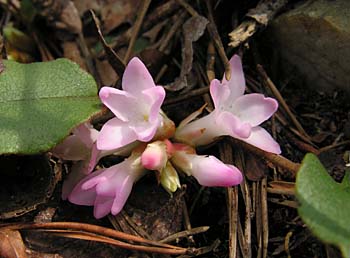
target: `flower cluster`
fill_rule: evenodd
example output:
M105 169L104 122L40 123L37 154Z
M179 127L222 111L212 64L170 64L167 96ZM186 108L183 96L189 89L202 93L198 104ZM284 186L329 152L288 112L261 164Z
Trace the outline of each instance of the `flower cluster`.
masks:
M210 91L215 107L214 111L207 115L197 118L202 111L195 112L187 118L175 129L175 124L160 110L165 97L165 88L156 85L144 64L137 58L133 58L126 67L122 80L122 90L109 87L104 87L100 90L99 95L102 102L116 116L104 124L100 132L89 124L85 123L76 128L71 135L62 143L53 149L53 154L63 159L74 161L73 167L63 186L62 197L76 204L94 206L94 216L99 219L110 213L114 215L119 213L125 204L135 182L147 173L154 171L160 184L171 194L180 187L178 172L182 172L186 175L195 177L199 184L206 186L228 187L240 184L243 178L241 172L234 166L230 164L225 164L213 156L197 155L195 150L196 146L209 144L221 135L229 135L254 145L266 151L279 154L280 150L279 146L265 129L259 126L263 122L269 118L277 110L278 104L274 99L265 97L261 94L250 94L244 95L245 83L241 61L235 54L230 61L231 67L231 78L228 82L224 77L222 82L215 79L211 82ZM107 168L93 170L101 157L112 154L125 157L124 161Z

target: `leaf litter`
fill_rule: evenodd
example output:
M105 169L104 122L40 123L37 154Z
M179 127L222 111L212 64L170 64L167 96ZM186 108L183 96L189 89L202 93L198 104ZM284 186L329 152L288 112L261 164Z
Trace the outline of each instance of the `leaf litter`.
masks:
M271 131L282 146L285 160L280 157L261 153L236 141L221 139L225 144L215 144L206 150L217 155L221 153L241 166L248 178L239 188L225 190L220 188L201 188L190 178L181 178L187 186L171 198L156 185L154 178L149 177L139 182L135 189L140 189L131 197L122 215L98 221L92 218L90 208L74 206L60 200L60 182L49 196L46 190L35 189L27 191L27 198L37 204L28 210L27 201L15 201L17 206L10 215L2 218L3 223L13 222L16 226L12 229L1 227L1 252L18 253L17 257L25 257L23 253L25 247L27 257L42 257L48 253L54 253L59 257L110 257L135 253L97 242L103 239L107 244L110 239L81 233L82 226L77 233L67 226L63 231L45 232L20 228L23 223L29 228L36 214L52 208L48 221L75 221L103 226L156 241L175 235L180 231L187 231L186 237L177 238L173 244L186 249L187 255L206 257L235 257L236 252L246 257L285 257L285 253L297 257L323 256L325 251L336 253L313 237L303 225L293 205L297 204L294 194L295 170L305 153L312 147L326 164L330 174L339 182L343 178L345 162L342 158L348 144L349 135L346 97L340 92L332 96L318 91L295 86L281 88L283 81L274 80L279 92L279 100L286 101L273 121L266 124L266 128ZM131 9L128 1L89 1L91 5L84 6L81 1L58 1L56 5L35 5L38 11L30 24L26 24L19 14L19 2L11 1L11 6L1 5L5 13L12 14L12 25L33 39L38 49L34 51L14 48L10 56L29 56L32 61L49 60L64 57L71 58L94 76L97 82L105 82L105 69L97 68L94 64L106 60L103 66L116 73L108 81L116 85L123 69L121 59L127 52L130 38L137 39L148 33L158 24L165 22L153 35L153 39L138 50L141 57L148 53L147 63L156 68L152 71L160 86L175 82L167 101L176 100L164 110L175 116L174 121L179 121L204 104L203 98L208 93L206 71L207 44L215 39L207 28L208 19L216 28L224 49L216 48L214 52L214 70L220 79L223 73L225 61L220 57L219 50L230 56L234 52L244 52L245 67L248 91L259 92L278 98L275 90L267 87L268 75L261 77L255 66L258 60L254 49L245 48L244 44L254 44L258 39L251 36L267 24L266 17L271 21L275 10L268 9L269 16L263 14L258 7L251 11L243 4L232 5L229 1L220 1L215 5L182 1L154 1L149 6L139 30L134 30L136 18L142 11L137 0ZM96 33L91 15L86 11L91 8L102 22L101 33ZM187 16L176 30L172 31L172 25L179 12ZM192 229L200 226L209 226L209 231L196 235L191 235ZM101 161L103 165L113 164L119 157L108 157ZM12 199L7 190L0 194L1 203ZM107 117L99 117L94 121L98 128ZM232 31L240 32L244 29L242 38L231 32L231 42L227 35ZM96 240L91 242L70 239L70 237ZM148 255L138 252L136 257L152 257L152 253ZM102 41L104 50L96 51L98 43ZM25 167L19 167L17 173L27 173ZM188 75L197 79L189 86ZM277 1L278 9L285 5L285 1ZM255 24L250 33L246 22ZM214 21L208 16L208 5L212 12ZM67 163L62 166L69 172L71 164ZM5 174L2 182L8 182L10 176ZM162 53L161 58L151 58L158 52ZM113 15L116 10L123 10L122 15ZM231 14L236 12L246 14L247 17ZM258 1L250 1L251 6L256 6ZM239 49L228 48L228 43ZM197 252L192 252L188 247L194 247ZM193 10L201 16L193 16ZM2 27L6 25L8 21L2 21ZM99 234L107 229L99 228ZM26 210L26 215L22 215L21 210ZM104 41L108 36L110 44ZM226 149L232 147L233 153ZM46 186L52 185L48 180Z

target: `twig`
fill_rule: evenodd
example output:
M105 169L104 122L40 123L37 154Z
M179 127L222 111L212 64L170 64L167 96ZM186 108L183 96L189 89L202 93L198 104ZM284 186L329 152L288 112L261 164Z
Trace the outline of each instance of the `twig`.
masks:
M350 140L346 140L346 141L341 142L329 145L319 149L318 152L321 153L327 151L331 149L336 148L341 146L350 144Z
M263 234L262 217L261 190L261 181L256 181L258 182L253 182L254 188L256 189L255 194L256 215L255 220L256 218L256 234L258 246L257 254L257 258L261 258L262 257L263 243Z
M90 224L73 222L51 222L49 223L37 223L17 224L3 225L1 226L10 229L20 230L39 229L68 229L79 230L85 232L97 234L102 236L120 239L128 241L132 241L140 243L147 244L159 247L176 249L183 250L183 249L187 250L187 249L157 242L121 232L112 229Z
M233 143L234 144L239 144L245 149L252 152L257 155L262 157L269 161L275 165L284 169L285 169L290 172L295 176L300 166L300 164L299 163L295 163L280 155L275 154L267 152L247 143L231 138L230 139Z
M267 197L267 181L266 176L261 182L261 199L262 219L262 245L262 252L263 256L261 257L266 258L267 256L268 238L269 234L268 221L268 216Z
M288 115L294 124L301 133L305 136L309 138L310 138L306 132L296 118L292 112L277 88L270 78L268 76L266 72L261 65L257 64L257 69L260 75L262 76L263 80L273 93L279 102L285 110Z
M166 100L163 105L165 106L179 103L180 102L185 101L194 97L203 95L204 94L209 92L209 87L204 87L199 89L193 90L189 92L184 95L177 97L169 99Z
M121 78L124 72L125 68L125 64L118 55L107 43L104 38L99 25L99 21L95 14L91 9L90 12L94 22L95 28L99 36L99 38L102 44L106 54L109 63L120 78Z
M182 196L183 210L184 221L184 225L187 231L188 230L192 230L192 228L189 215L187 207L186 202L183 196ZM192 236L190 235L189 234L188 239L191 243L194 243L194 240Z
M267 192L269 193L285 195L295 195L295 183L282 181L271 181L273 182L269 182L270 187L267 188Z
M127 63L131 55L134 46L143 21L146 13L151 2L151 0L143 0L142 2L141 9L137 17L137 19L133 27L132 33L128 47L127 51L123 59L125 63Z
M205 2L208 10L208 18L210 22L207 26L208 31L210 35L212 38L214 44L221 59L225 68L225 76L226 80L230 80L231 74L231 69L230 64L225 52L221 39L217 30L212 12L212 8L210 2L210 0L206 0Z
M175 0L192 16L197 16L199 15L197 11L190 5L184 0Z
M187 237L188 236L197 234L206 232L211 227L207 226L201 226L203 227L199 227L193 228L189 230L182 231L169 236L159 241L161 243L168 243L174 241L179 238Z
M167 34L162 41L161 45L159 47L159 51L164 52L169 43L169 42L174 36L180 27L184 22L186 15L186 14L187 13L183 12L178 15L174 15L175 22L172 25L170 29Z
M138 245L126 243L109 237L102 236L92 233L88 232L72 231L58 230L53 230L47 229L41 231L51 232L55 235L58 236L76 239L93 241L97 242L106 243L122 248L130 250L147 252L173 255L177 255L184 254L183 250L175 249L171 249L159 247L155 247Z
M228 45L234 48L239 46L242 43L246 41L260 28L266 26L269 22L282 7L287 4L288 0L268 0L266 1L260 1L256 8L250 10L247 15L248 19L244 21L236 28L229 34L231 41Z
M239 240L239 242L243 256L243 257L247 258L251 257L251 202L249 188L246 179L244 178L242 183L240 185L241 192L242 192L245 205L244 230L243 232L241 228L238 232ZM244 154L241 149L242 148L237 148L235 151L234 160L234 164L244 173L245 169L244 165L245 163L244 158ZM238 219L238 230L240 226L241 227L240 223L240 219ZM242 234L242 237L239 236Z
M281 200L277 198L268 198L268 202L269 201L273 203L285 206L290 207L295 209L299 207L298 203L296 201L288 200Z
M207 52L207 57L206 70L207 76L209 81L212 81L214 78L215 80L215 72L214 68L215 60L215 50L213 41L210 41L208 45Z
M238 187L236 186L227 188L227 203L229 219L229 258L236 258L237 252L237 241L238 219ZM220 147L220 156L222 161L229 164L233 164L232 148L228 142L224 141Z

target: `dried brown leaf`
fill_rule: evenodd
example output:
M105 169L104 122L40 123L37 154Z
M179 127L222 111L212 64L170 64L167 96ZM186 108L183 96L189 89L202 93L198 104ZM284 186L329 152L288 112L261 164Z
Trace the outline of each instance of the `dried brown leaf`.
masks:
M108 45L103 36L100 27L99 21L93 11L91 10L90 12L94 21L95 27L96 30L99 36L99 38L105 50L108 61L114 70L120 78L123 74L125 69L125 65L123 61L122 60L112 48Z
M26 258L27 256L26 252L26 248L23 242L22 238L18 230L1 229L0 232L0 257L5 258Z
M124 23L130 23L137 14L138 7L141 2L140 0L103 0L104 3L101 9L101 19L103 22L103 32L107 33L118 27L120 25Z
M183 32L182 55L182 64L181 68L180 75L174 82L166 86L166 89L173 91L177 91L185 88L188 84L187 75L189 75L192 69L193 61L193 48L192 44L200 38L203 34L209 21L205 17L197 15L188 19L183 26Z
M249 153L246 153L245 157L246 163L245 175L246 175L249 180L254 181L258 181L265 177L265 175L268 173L267 168L267 167L261 159L256 156Z

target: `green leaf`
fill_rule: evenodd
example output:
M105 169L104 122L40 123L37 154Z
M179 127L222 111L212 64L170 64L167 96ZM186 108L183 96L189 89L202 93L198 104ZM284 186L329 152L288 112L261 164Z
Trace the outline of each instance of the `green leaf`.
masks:
M26 64L22 64L11 61L4 60L4 69L0 74L0 154L32 154L47 151L65 138L75 126L85 121L100 111L100 102L97 96L97 87L93 77L84 71L76 64L66 59L59 59L49 62Z
M298 209L299 214L303 220L315 235L325 242L336 245L341 249L344 257L350 258L350 190L349 175L346 175L342 183L335 182L314 154L307 154L304 159L300 168L297 174L296 183L296 195L301 205Z

